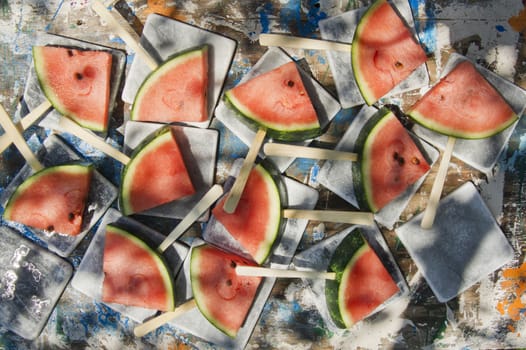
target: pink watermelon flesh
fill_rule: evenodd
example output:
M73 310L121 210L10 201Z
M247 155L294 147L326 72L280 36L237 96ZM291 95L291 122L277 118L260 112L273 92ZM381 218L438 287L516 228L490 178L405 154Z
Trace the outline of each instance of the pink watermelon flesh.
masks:
M268 255L278 233L280 221L280 199L278 190L273 180L266 170L260 165L256 165L252 170L247 180L245 187L235 211L231 214L227 213L223 208L225 199L221 200L212 212L215 217L253 258L258 263L262 263Z
M377 307L397 293L399 289L389 273L384 266L374 251L366 244L353 257L346 268L343 273L339 291L340 307L343 319L347 327L363 319L374 311Z
M141 307L164 311L172 311L174 307L174 297L173 286L170 273L162 258L154 251L138 238L128 232L108 224L106 229L103 262L104 277L102 291L102 301L110 303L116 303L124 305Z
M133 105L131 116L132 120L167 123L178 122L202 122L208 120L207 101L208 77L208 49L206 46L174 57L166 62L148 76L138 92Z
M369 206L372 211L378 211L398 196L425 174L430 168L428 163L406 130L393 113L389 112L377 125L371 132L368 137L364 148L362 165L363 183L369 202Z
M295 62L289 62L279 67L255 77L241 84L226 92L226 96L234 106L245 116L262 127L272 129L278 133L272 136L279 137L279 133L300 132L313 129L317 131L320 127L317 115L303 82Z
M358 86L367 104L370 105L374 103L405 79L417 68L427 60L426 54L400 16L386 0L377 0L364 14L357 27L352 43L351 52L353 72Z
M92 167L79 165L64 165L47 168L36 173L25 180L17 189L11 197L6 206L4 217L8 220L16 221L31 227L51 232L75 236L81 232L84 211L89 191L92 173Z
M127 215L139 212L194 194L195 190L185 164L174 134L171 129L167 128L141 149L132 158L124 170L121 185L121 195L122 211Z
M63 47L35 46L33 52L35 68L42 89L53 107L62 114L71 118L84 127L97 131L106 131L109 119L110 84L112 61L112 56L109 52L80 50Z
M235 255L209 245L203 245L192 249L190 268L191 283L195 301L204 316L215 326L230 337L235 337L243 324L251 307L262 277L237 276L234 268L239 265L253 266L254 264Z
M462 61L449 74L442 79L411 108L409 115L419 123L433 130L443 134L456 137L473 139L491 136L503 130L516 121L518 117L508 104L494 87L482 76L470 61Z

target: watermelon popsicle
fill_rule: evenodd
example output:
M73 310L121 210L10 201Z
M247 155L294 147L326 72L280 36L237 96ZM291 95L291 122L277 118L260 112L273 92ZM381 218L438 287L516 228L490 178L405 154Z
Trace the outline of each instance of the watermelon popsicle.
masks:
M46 139L38 155L33 154L26 143L23 137L14 126L8 115L5 113L1 122L6 128L6 132L14 141L28 159L28 163L15 177L3 193L1 201L5 208L4 215L5 219L28 225L36 235L48 244L48 248L63 256L67 256L83 238L116 197L115 189L109 182L90 166L80 162L78 156L53 135ZM40 196L47 198L44 202L34 200ZM45 203L44 207L40 207L39 203Z
M337 334L350 331L357 322L368 322L367 318L389 306L398 298L409 293L409 289L402 274L383 237L377 227L368 227L352 226L295 255L292 264L297 270L304 271L316 270L321 271L336 272L336 280L311 279L306 277L305 282L322 317L329 329Z
M447 137L447 142L437 176L431 192L422 222L422 228L429 228L433 225L436 209L447 173L447 167L457 139L466 139L466 145L470 144L469 140L482 140L494 137L499 138L501 133L511 130L510 126L514 125L522 111L515 111L505 98L479 71L475 65L469 61L460 59L449 65L449 69L444 71L440 80L429 89L407 112L409 116L422 126ZM524 109L525 98L523 94L522 109ZM492 144L492 148L499 148L499 144ZM477 144L473 143L470 148Z

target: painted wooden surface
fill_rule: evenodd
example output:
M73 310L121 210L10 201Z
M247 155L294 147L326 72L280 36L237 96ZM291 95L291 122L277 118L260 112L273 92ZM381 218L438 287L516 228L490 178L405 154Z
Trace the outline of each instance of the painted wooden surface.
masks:
M494 347L526 347L526 317L523 303L526 268L522 266L526 236L526 187L526 122L522 118L490 179L453 158L443 193L448 193L466 181L473 181L482 189L503 230L516 252L516 259L451 301L442 304L437 301L393 231L384 228L383 232L411 288L412 295L400 303L383 328L375 327L374 320L343 336L335 336L324 325L305 286L300 280L278 281L246 348L317 349L348 348L419 348L431 345L446 349ZM345 11L367 5L370 1L304 0L282 0L262 1L236 0L174 1L137 0L117 3L116 7L139 33L149 13L160 13L236 39L239 45L226 84L227 88L236 84L266 50L256 43L261 32L281 32L310 37L319 37L318 21ZM526 10L520 0L437 1L409 0L420 37L430 56L430 71L433 77L443 66L448 53L456 51L466 55L518 85L526 89ZM17 119L17 104L23 93L27 71L31 63L30 51L37 31L49 31L123 49L125 45L105 28L91 9L87 0L15 1L0 1L0 102ZM140 340L133 336L134 322L68 287L40 337L32 343L0 329L0 348L154 348L177 349L214 347L167 325ZM297 159L287 171L288 175L320 190L318 209L352 209L347 203L322 187L316 177L322 162ZM221 131L220 155L217 167L217 182L223 183L232 159L246 154L247 148L236 136L215 120L211 125ZM296 58L304 58L316 78L332 92L336 94L325 52L295 49L288 52ZM316 141L317 146L332 148L359 109L354 108L341 111L326 134ZM347 226L320 222L310 222L298 249L303 250ZM0 190L3 190L24 162L12 146L0 156ZM112 182L118 184L119 166L84 145L78 145ZM400 219L403 223L424 206L436 172L437 165ZM91 238L90 234L69 259L74 266L78 265ZM153 227L166 234L174 224L168 220L156 220ZM42 130L32 128L25 136L46 137ZM116 145L123 141L118 133L113 130L110 135ZM404 95L404 101L417 100L418 91ZM188 235L198 235L201 227L195 226ZM393 104L402 101L394 97ZM113 120L115 126L123 120Z

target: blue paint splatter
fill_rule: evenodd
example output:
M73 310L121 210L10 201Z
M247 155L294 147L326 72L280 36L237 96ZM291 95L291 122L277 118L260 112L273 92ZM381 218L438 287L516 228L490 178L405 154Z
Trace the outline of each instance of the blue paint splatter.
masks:
M297 28L299 35L307 37L312 35L318 28L318 24L320 20L327 18L327 14L320 10L319 1L315 0L309 2L309 9L307 15L307 21L302 20L301 0L290 0L287 4L283 4L280 13L280 25L285 29L290 30L291 27Z
M56 10L52 17L51 22L46 25L45 30L46 32L50 30L51 27L53 22L57 16L61 9L64 3L64 0L62 0L58 5Z
M505 32L506 30L506 28L505 27L501 25L497 25L496 28L497 31L500 32Z
M261 32L264 33L268 33L269 31L269 14L272 13L273 8L271 3L265 3L260 9L258 13L259 13L260 22L262 29L261 27Z
M437 50L437 44L436 37L437 39L435 16L435 9L433 3L425 0L409 0L410 7L414 17L418 19L421 7L422 7L427 18L423 21L417 20L415 18L415 29L417 33L421 43L422 43L427 54L432 53Z

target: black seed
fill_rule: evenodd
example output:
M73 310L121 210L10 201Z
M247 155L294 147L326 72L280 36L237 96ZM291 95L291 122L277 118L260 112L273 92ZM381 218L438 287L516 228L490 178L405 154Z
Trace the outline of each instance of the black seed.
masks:
M232 260L230 264L230 265L232 268L236 268L237 265L235 261Z
M49 225L46 230L49 231L54 231L54 226L53 225Z
M397 61L396 63L395 61L395 67L398 69L400 69L404 67L404 66L401 62Z
M227 281L226 279L226 285L228 286L232 286L232 280L228 279Z
M75 218L75 214L72 212L71 211L68 215L68 217L69 221L73 221Z
M290 80L287 82L287 84L289 87L293 87L294 85L294 81Z
M76 74L75 72L75 77L77 80L81 80L83 79L83 75L82 74L77 72Z
M73 50L69 49L67 51L68 56L71 57L74 55Z

